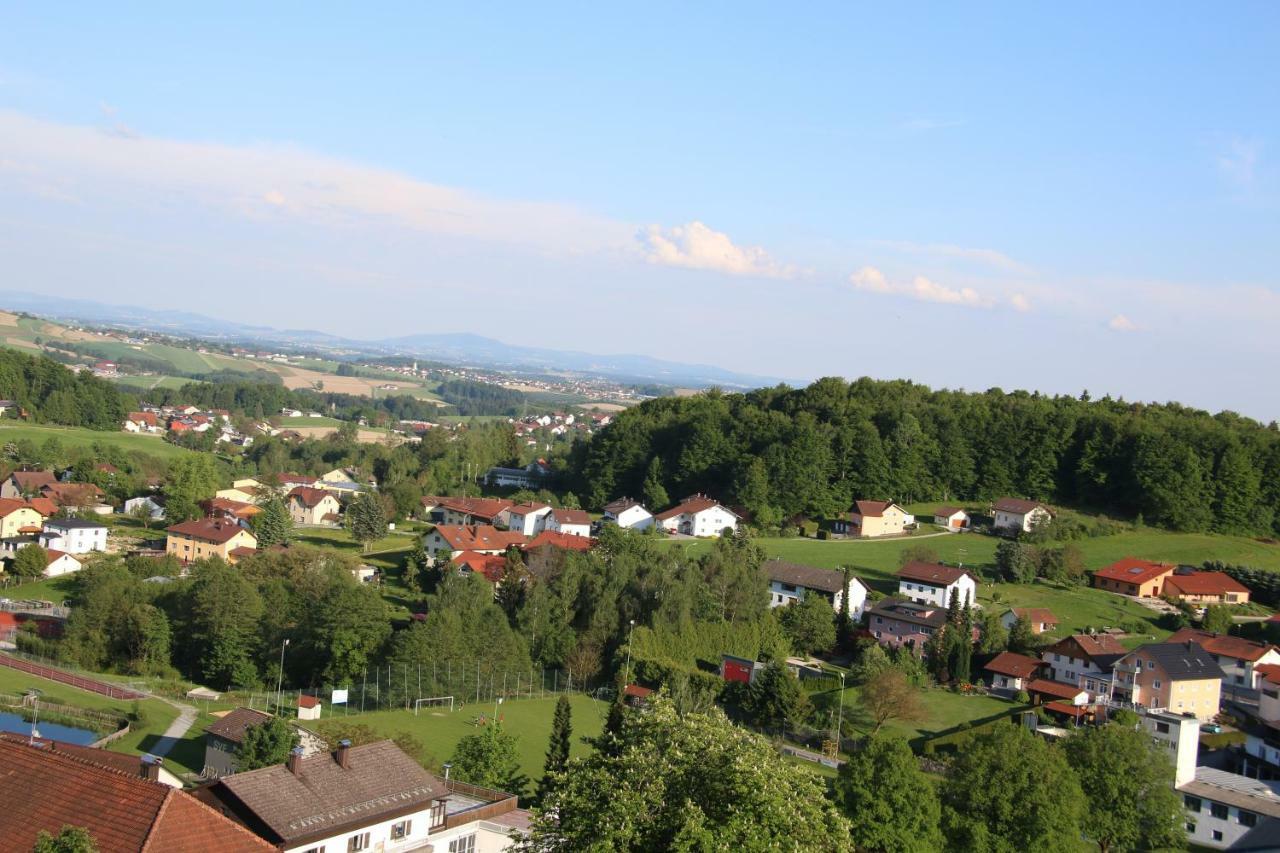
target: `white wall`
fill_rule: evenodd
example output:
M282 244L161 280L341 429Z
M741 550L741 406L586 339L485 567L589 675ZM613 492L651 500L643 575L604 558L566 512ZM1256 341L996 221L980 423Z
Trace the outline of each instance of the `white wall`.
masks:
M626 529L645 530L652 526L654 522L653 515L641 506L634 505L621 512L615 520L619 527Z
M450 842L472 834L476 835L476 853L506 851L512 844L511 840L495 830L497 825L474 821L451 829L428 833L431 821L430 808L406 816L369 825L358 832L351 831L330 837L284 848L287 853L298 853L323 847L327 853L345 853L352 836L366 832L370 834L367 850L388 852L424 849L428 842L436 853L448 853ZM392 841L390 837L392 827L406 820L411 821L410 831L403 840Z
M964 575L954 583L944 588L906 579L899 579L899 594L919 603L932 604L941 607L947 607L954 592L958 592L960 603L969 602L971 606L976 604L976 585L970 576Z

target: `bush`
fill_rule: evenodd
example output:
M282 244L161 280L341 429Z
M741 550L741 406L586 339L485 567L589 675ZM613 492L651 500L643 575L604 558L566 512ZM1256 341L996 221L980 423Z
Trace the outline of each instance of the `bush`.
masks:
M1026 690L1019 690L1015 696L1014 701L1020 704L1029 705L1031 702L1031 698Z

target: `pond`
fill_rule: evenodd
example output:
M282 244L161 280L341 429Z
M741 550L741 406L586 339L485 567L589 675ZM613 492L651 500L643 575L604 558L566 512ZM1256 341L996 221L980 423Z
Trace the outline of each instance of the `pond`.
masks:
M88 745L98 740L101 736L96 731L41 721L36 725L41 738L61 741L81 745ZM18 714L10 712L0 712L0 731L11 732L26 736L31 734L31 723Z

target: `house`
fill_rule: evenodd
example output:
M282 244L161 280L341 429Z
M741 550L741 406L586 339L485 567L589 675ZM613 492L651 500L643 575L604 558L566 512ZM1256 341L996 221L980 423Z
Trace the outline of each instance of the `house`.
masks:
M208 517L229 520L242 526L248 527L254 517L262 512L262 508L256 504L243 502L220 497L214 497L202 502L201 506Z
M938 507L934 512L934 524L949 530L964 530L970 527L970 519L968 513L960 507Z
M230 488L216 491L214 497L218 499L229 500L253 505L263 493L264 487L256 484L257 481L249 481L255 484L236 485Z
M305 694L301 694L298 698L297 705L297 717L301 720L316 720L320 719L322 711L322 702L318 697Z
M684 498L681 503L655 516L655 522L669 533L702 537L719 537L726 528L736 530L740 517L717 502L701 494Z
M463 574L476 574L496 585L501 581L506 568L506 554L484 554L473 551L464 551L453 558L450 562Z
M341 506L334 494L324 489L300 486L293 489L288 493L286 503L294 526L315 526L336 524L341 510Z
M0 498L24 498L38 495L43 487L57 483L56 476L52 472L40 471L14 471L0 486Z
M525 537L516 531L501 530L489 525L438 525L429 533L424 536L424 549L435 560L450 561L466 550L484 554L503 554L511 547L518 547L525 544Z
M48 556L48 564L44 573L44 577L55 577L79 571L82 567L82 563L72 555L55 549L48 549L46 552Z
M163 431L156 413L152 412L129 412L121 428L127 432L149 434L156 434Z
M908 646L920 654L927 639L947 624L947 611L945 607L896 598L885 598L876 603L867 611L868 629L878 642L891 647Z
M179 559L184 563L196 560L217 557L234 564L244 553L244 549L256 549L257 541L253 534L239 525L227 520L205 518L180 523L167 528L166 553Z
M165 515L164 497L159 495L149 495L132 498L125 501L122 508L122 513L131 516L137 512L143 506L152 520L163 520Z
M41 531L44 520L44 515L32 505L30 501L16 498L0 498L0 538L8 539L21 535Z
M858 579L850 575L846 587L844 574L837 571L788 562L778 559L771 559L762 564L762 570L770 584L770 607L786 606L812 594L822 596L838 613L847 594L849 603L849 617L851 621L859 621L864 611L868 590L867 586Z
M1001 615L1001 623L1007 630L1012 628L1017 619L1022 619L1029 624L1032 634L1037 635L1056 630L1058 626L1058 619L1050 610L1043 608L1012 608Z
M484 477L485 483L492 486L521 489L539 489L551 472L547 466L539 461L531 463L523 468L493 467L487 471Z
M0 811L0 836L5 850L31 851L41 830L55 836L65 825L84 827L101 851L165 851L169 853L202 853L213 850L235 853L266 853L274 849L271 845L186 792L160 781L160 765L133 758L135 769L130 772L109 767L101 754L90 760L41 740L0 738L0 797L6 805Z
M846 519L837 519L833 525L834 531L840 534L865 538L870 538L902 534L915 523L915 518L893 502L883 501L858 500L848 512Z
M1006 533L1029 532L1037 526L1051 522L1053 515L1052 510L1042 502L1010 498L1002 498L993 503L993 526L997 531Z
M1090 700L1090 692L1078 686L1041 678L1033 678L1026 683L1024 688L1031 697L1035 704L1053 705L1061 702L1070 708L1078 708L1087 705ZM1075 711L1069 711L1071 715L1075 716Z
M1268 663L1257 665L1254 669L1258 684L1258 704L1256 714L1256 725L1240 727L1246 732L1242 771L1246 775L1266 779L1280 779L1280 665Z
M1179 569L1165 580L1163 592L1164 597L1193 604L1242 604L1249 603L1251 592L1248 588L1225 573L1219 572L1185 571Z
M507 526L510 530L518 532L527 537L533 537L543 530L552 511L552 507L548 504L531 502L512 505L509 509Z
M72 554L83 554L96 551L101 552L106 550L108 527L97 522L75 518L50 518L44 522L43 531L40 535L41 546L52 548Z
M590 537L591 520L587 512L580 509L554 509L547 518L546 525L547 530L573 536L584 537Z
M1146 644L1125 655L1113 664L1112 699L1118 701L1151 708L1190 714L1201 720L1212 719L1219 711L1223 672L1214 657L1193 641Z
M1006 651L1000 653L983 668L990 675L989 684L994 689L1015 693L1024 690L1029 682L1036 677L1045 664L1040 659Z
M1229 635L1219 634L1188 627L1179 630L1167 638L1166 642L1177 643L1187 641L1195 642L1215 658L1223 673L1223 692L1230 700L1257 703L1261 677L1258 667L1280 665L1280 647Z
M619 527L625 529L644 530L654 526L654 517L640 502L625 497L610 502L603 507L602 521L615 524Z
M248 730L269 721L273 718L271 714L248 708L240 707L225 713L205 729L205 759L201 777L205 779L215 779L234 774L237 768L237 753L243 743ZM319 736L295 723L290 724L299 738L299 745L306 756L326 751L328 746Z
M919 603L936 605L945 608L956 595L961 604L976 602L977 579L968 570L937 564L912 561L898 571L899 583L898 594Z
M509 509L515 505L512 501L505 499L468 498L449 498L441 502L437 509L442 511L442 523L446 525L464 526L469 525L500 525L509 527Z
M1095 572L1093 576L1093 585L1097 588L1120 594L1143 598L1155 598L1160 596L1166 579L1176 570L1174 565L1154 562L1137 558L1126 557Z
M1241 851L1274 851L1280 848L1280 792L1276 783L1254 779L1205 766L1194 767L1194 779L1178 786L1177 791L1182 797L1188 841L1202 848Z
M583 552L591 550L596 544L596 539L549 530L545 530L520 548L527 554L547 547L565 550Z
M1093 696L1109 696L1113 664L1124 656L1127 650L1117 639L1108 634L1077 634L1062 639L1042 650L1041 658L1048 667L1048 679L1054 681L1085 689Z
M56 482L40 487L40 496L47 498L58 506L69 510L102 514L112 513L111 507L102 503L102 491L96 486L88 483Z
M511 832L528 827L529 813L518 808L516 796L435 777L389 740L355 746L343 740L334 751L304 756L297 749L287 763L231 775L198 790L196 796L238 821L281 851L390 851L427 850L477 853L506 850L514 843Z

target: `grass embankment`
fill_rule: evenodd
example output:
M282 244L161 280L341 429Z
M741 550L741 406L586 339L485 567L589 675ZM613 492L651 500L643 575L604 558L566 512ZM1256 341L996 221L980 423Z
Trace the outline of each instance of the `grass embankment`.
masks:
M0 443L15 442L26 439L41 445L50 438L57 438L66 447L89 448L98 443L126 451L135 451L168 460L193 452L162 440L161 436L153 436L111 431L100 431L78 428L16 423L7 421L0 424Z

